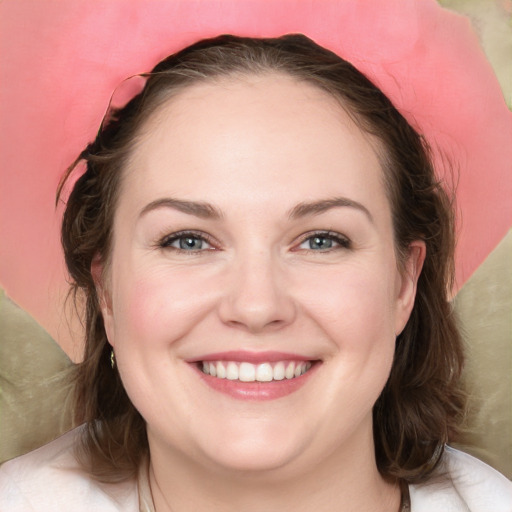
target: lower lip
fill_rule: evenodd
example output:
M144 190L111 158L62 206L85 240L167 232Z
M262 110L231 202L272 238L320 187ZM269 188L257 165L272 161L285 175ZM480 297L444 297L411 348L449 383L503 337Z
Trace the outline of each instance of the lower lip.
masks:
M251 400L255 401L274 400L287 396L297 391L308 382L310 378L316 371L320 364L315 363L304 375L290 379L284 379L279 381L263 382L242 382L238 380L234 380L222 379L208 375L203 372L195 365L194 366L202 381L214 390L239 400Z

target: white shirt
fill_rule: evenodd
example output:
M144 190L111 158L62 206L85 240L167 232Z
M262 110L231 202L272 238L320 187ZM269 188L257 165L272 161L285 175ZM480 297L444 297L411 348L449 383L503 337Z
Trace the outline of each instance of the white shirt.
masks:
M115 484L101 484L91 479L75 460L72 450L81 429L75 429L42 448L8 462L0 467L0 512L154 512L146 471L143 467L137 479ZM447 472L444 477L431 483L410 486L411 512L512 512L512 482L486 464L467 454L447 446L443 458L443 469Z

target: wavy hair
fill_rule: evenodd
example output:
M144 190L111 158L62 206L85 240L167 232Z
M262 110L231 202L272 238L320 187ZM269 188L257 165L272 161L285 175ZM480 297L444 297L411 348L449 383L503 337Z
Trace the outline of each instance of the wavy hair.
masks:
M86 423L79 458L94 477L102 481L119 481L133 476L148 451L145 422L128 398L117 371L110 367L110 348L105 331L96 288L91 271L93 260L98 257L108 268L115 210L125 167L148 120L174 95L188 86L223 78L266 73L280 73L315 86L334 97L362 130L379 141L379 155L392 212L396 254L399 266L403 263L409 244L416 239L426 243L426 257L418 283L416 300L408 323L397 339L394 360L388 381L373 409L374 439L378 469L384 477L415 483L428 479L440 460L445 443L456 434L465 407L465 397L459 380L463 361L462 344L448 295L453 279L454 225L451 201L436 178L427 144L379 89L351 64L302 35L289 35L273 39L246 38L226 35L198 42L163 60L148 74L145 89L121 109L113 110L96 137L84 150L66 172L58 189L57 199L63 194L63 187L81 161L86 162L86 169L76 182L68 198L62 224L62 243L74 293L85 298L85 354L75 373L76 420Z

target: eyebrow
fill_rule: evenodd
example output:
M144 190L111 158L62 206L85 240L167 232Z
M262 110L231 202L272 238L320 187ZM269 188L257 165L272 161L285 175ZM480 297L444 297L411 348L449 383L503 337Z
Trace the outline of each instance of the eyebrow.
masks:
M170 208L191 215L206 219L220 219L224 216L219 209L208 203L202 202L188 201L171 198L162 198L151 202L142 209L139 216L141 217L153 210L161 208ZM339 197L325 199L312 202L301 202L290 210L288 216L292 219L297 219L308 216L321 214L333 208L346 207L354 208L364 213L372 223L374 222L371 214L365 206L358 202L347 198Z
M374 220L369 210L362 204L356 201L342 197L337 197L333 198L311 202L304 202L297 205L289 211L289 218L296 219L307 216L320 214L334 208L343 207L347 207L354 208L364 213L373 224Z
M220 210L219 210L209 203L181 200L173 198L162 198L151 202L142 209L139 215L141 217L153 210L165 207L165 208L169 208L191 215L206 219L219 219L223 216Z

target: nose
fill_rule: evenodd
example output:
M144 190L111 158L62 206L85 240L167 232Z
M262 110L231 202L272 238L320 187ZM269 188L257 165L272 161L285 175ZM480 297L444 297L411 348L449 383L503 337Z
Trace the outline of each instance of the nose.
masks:
M269 253L253 254L246 257L240 257L229 271L229 275L219 308L219 314L223 322L231 326L243 329L254 334L278 330L292 323L296 316L296 305L289 291L288 284L285 276L286 272L279 263L276 256Z

